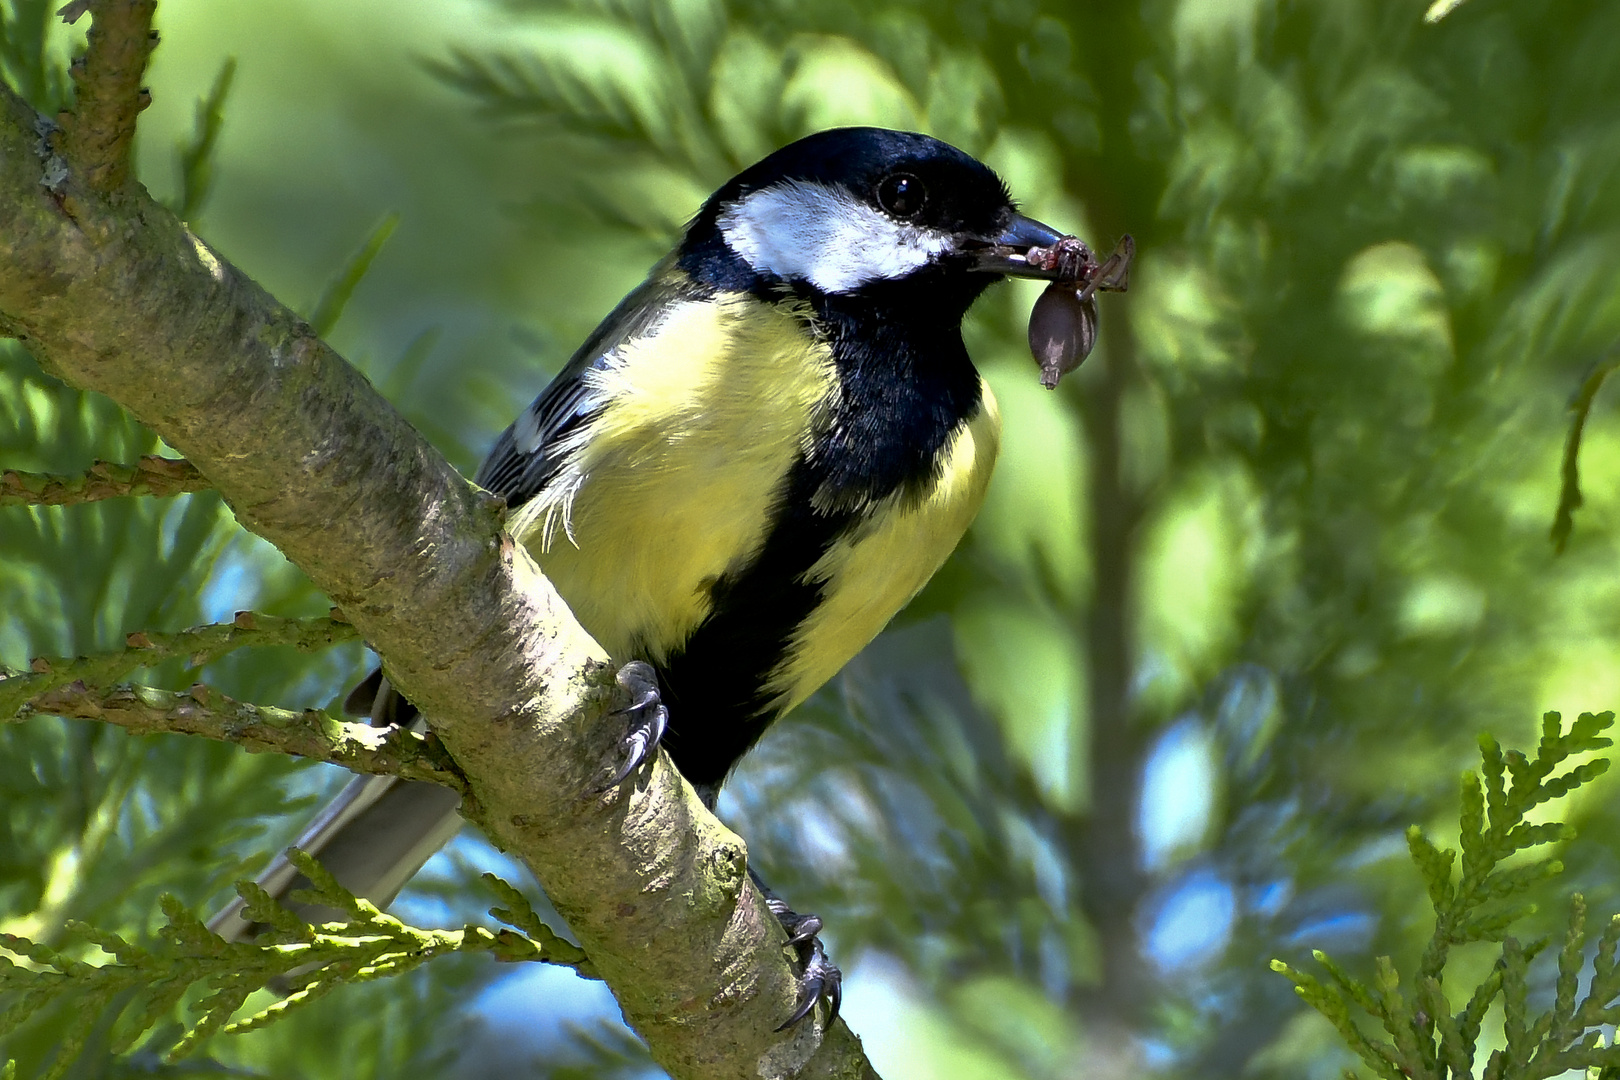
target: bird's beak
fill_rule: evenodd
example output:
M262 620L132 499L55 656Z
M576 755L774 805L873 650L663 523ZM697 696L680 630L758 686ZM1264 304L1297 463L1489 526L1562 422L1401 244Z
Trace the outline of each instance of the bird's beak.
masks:
M1033 248L1046 252L1068 237L1038 220L1016 213L1005 229L998 236L987 239L987 245L976 253L974 270L1020 277L1054 280L1063 275L1060 267L1049 260L1030 261L1027 256Z

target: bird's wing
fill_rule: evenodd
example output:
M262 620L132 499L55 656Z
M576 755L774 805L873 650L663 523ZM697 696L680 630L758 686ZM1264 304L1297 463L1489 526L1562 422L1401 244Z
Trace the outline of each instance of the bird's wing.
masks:
M607 403L586 378L588 372L605 368L612 353L626 343L653 330L665 312L675 303L702 297L704 290L666 259L610 313L535 401L500 435L475 477L475 482L514 509L538 495L564 463L566 454L558 448L564 439L598 416Z

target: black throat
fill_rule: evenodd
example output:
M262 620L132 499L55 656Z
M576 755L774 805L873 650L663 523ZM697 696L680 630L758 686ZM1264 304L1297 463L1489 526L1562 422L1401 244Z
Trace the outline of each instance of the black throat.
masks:
M887 286L847 295L810 297L817 333L829 344L842 393L808 455L821 483L817 502L824 506L863 506L901 492L914 496L927 491L939 476L944 452L963 424L977 414L981 400L980 380L962 341L960 323L970 299L943 297L940 289ZM983 288L974 280L973 297Z

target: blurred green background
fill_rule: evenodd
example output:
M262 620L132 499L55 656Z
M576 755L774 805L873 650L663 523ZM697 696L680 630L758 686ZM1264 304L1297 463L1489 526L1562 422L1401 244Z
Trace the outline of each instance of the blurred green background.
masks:
M1620 5L1600 0L1471 0L1435 25L1412 0L438 0L163 1L138 165L155 195L178 196L177 152L225 58L238 59L198 233L283 300L305 310L387 213L401 221L330 336L464 471L673 239L705 194L744 164L809 130L855 122L919 129L944 137L1000 169L1027 211L1106 248L1128 230L1141 252L1130 294L1104 298L1100 349L1056 394L1042 391L1022 338L1035 287L999 286L971 316L968 344L1000 399L1008 436L987 507L950 565L880 640L763 743L720 803L775 888L828 921L824 939L848 975L845 1015L886 1078L1331 1077L1351 1061L1265 961L1325 947L1362 973L1376 952L1409 962L1428 932L1426 900L1400 834L1417 821L1444 839L1479 730L1528 745L1541 710L1600 710L1620 704L1620 424L1601 395L1582 456L1585 503L1563 556L1549 543L1570 394L1620 331ZM206 910L342 776L193 741L39 719L0 727L0 930L49 939L66 917L136 934L155 926L159 890ZM206 496L50 510L0 509L0 663L119 647L123 633L223 619L239 607L315 615L327 607L296 572ZM601 990L566 973L462 963L344 992L267 1030L210 1044L203 1074L297 1077L656 1077ZM10 345L0 350L0 467L68 472L154 450L153 437L104 400L62 388ZM365 664L357 646L318 657L241 652L207 670L150 673L282 706L326 705ZM1619 910L1620 807L1607 777L1568 810L1580 831L1555 892L1581 887L1596 912ZM492 902L470 881L499 857L465 834L400 901L408 918L457 924ZM6 1041L28 1076L59 1035L50 1016ZM93 1044L74 1076L165 1072L150 1056L117 1063ZM6 0L13 47L44 4Z

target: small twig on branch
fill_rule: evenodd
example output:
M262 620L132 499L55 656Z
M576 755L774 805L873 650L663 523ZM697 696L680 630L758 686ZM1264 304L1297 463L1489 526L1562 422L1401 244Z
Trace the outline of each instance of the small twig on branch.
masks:
M439 784L469 795L466 779L435 736L398 728L377 728L361 723L346 723L318 710L295 711L240 703L199 683L180 693L139 686L122 685L106 690L75 682L32 697L11 719L21 720L40 713L120 725L135 734L182 733L233 743L251 752L269 752L295 755L337 764L359 773L387 775Z
M127 635L125 651L67 660L34 659L30 672L0 677L0 721L20 721L40 713L112 723L138 734L169 732L196 735L234 743L252 752L277 752L331 762L359 772L434 782L466 793L466 780L435 736L342 721L317 710L293 711L238 702L199 683L182 694L143 686L112 685L131 671L183 656L196 668L245 646L283 645L310 652L353 639L357 631L339 617L301 619L281 618L243 611L229 624L210 625L176 633L137 632Z
M1589 370L1571 401L1569 408L1572 415L1562 460L1560 497L1550 535L1557 554L1563 554L1573 530L1573 513L1585 503L1579 485L1579 453L1585 425L1598 392L1607 378L1620 364L1620 346L1616 346Z
M86 53L72 64L71 73L76 90L76 103L71 113L59 117L63 129L58 148L91 189L106 194L120 189L130 176L130 153L138 113L150 104L150 95L140 86L147 61L158 40L151 27L157 0L75 0L58 11L70 23L88 10L92 16Z
M184 656L190 668L199 668L239 648L278 645L291 646L302 652L312 652L354 639L356 631L335 609L332 617L297 619L268 616L248 611L238 612L232 623L209 625L175 633L135 632L126 636L126 650L70 659L36 658L30 662L30 671L8 677L0 670L0 721L12 719L32 700L58 688L76 683L105 687L121 681L133 671Z
M0 507L20 505L70 505L126 496L166 497L212 489L212 484L187 460L150 455L142 457L134 466L97 460L86 474L68 476L7 470L0 472Z

